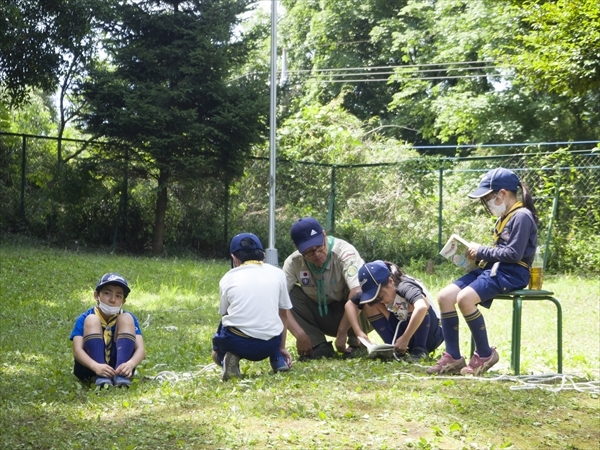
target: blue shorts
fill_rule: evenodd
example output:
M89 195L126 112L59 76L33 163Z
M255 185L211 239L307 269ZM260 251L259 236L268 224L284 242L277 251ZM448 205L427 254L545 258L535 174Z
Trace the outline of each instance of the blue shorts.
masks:
M272 359L282 357L280 346L281 346L281 335L276 336L268 340L257 339L246 335L236 328L230 327L223 327L221 322L217 331L213 336L213 349L217 354L218 360L222 361L226 353L229 352L236 354L241 358L253 361L260 361L268 357Z
M397 338L403 335L406 330L412 314L408 315L407 319L400 323L397 334L396 330L399 320L395 314L391 313L383 327L378 327L372 323L373 327L385 343L392 344L394 336ZM429 320L429 331L427 339L426 347L429 352L431 352L438 348L443 341L443 336L442 329L440 325L440 321L432 307L430 306L427 314L423 320ZM414 335L409 341L407 350L410 352L414 347Z
M494 297L499 294L507 293L511 291L525 288L529 282L530 276L529 269L518 264L510 263L500 263L496 271L496 276L491 276L492 263L488 263L485 269L478 268L463 276L454 282L461 290L469 286L477 293L481 300L481 306L490 308Z

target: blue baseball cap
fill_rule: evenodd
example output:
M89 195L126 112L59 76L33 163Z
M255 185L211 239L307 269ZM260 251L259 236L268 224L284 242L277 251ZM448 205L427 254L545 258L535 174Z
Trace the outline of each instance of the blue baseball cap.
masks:
M375 261L366 263L360 268L358 277L362 292L360 300L360 305L374 301L378 295L382 284L390 277L391 273L387 265L382 260L377 260Z
M509 191L516 192L520 183L518 176L513 172L504 168L498 168L488 171L482 178L479 187L468 195L469 198L481 198L494 191L499 191L501 188Z
M261 242L257 236L251 233L240 233L232 238L230 245L230 254L234 254L238 251L243 249L250 250L257 249L263 251L263 247ZM242 247L240 242L244 239L250 239L252 243L248 246Z
M130 292L130 288L129 288L127 280L123 277L117 273L108 273L103 275L97 284L95 289L98 293L102 287L106 285L116 285L122 287L124 294L125 299Z
M291 238L299 252L302 253L309 248L324 245L324 240L323 229L317 220L311 217L306 217L300 219L293 224L290 232Z

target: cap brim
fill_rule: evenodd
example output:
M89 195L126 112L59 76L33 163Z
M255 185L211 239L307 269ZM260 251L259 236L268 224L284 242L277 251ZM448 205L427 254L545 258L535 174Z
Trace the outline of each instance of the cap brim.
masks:
M378 284L376 289L372 289L367 291L363 291L361 295L360 304L366 304L371 302L375 300L377 297L379 293L382 284Z
M317 234L306 241L302 243L297 245L297 248L300 253L304 252L311 247L322 246L324 242L324 239L323 234Z
M467 196L472 199L481 198L494 191L491 189L482 188L478 188L472 192Z
M100 285L99 284L96 288L96 292L97 291L103 287L109 285L118 286L122 288L126 297L131 291L131 289L127 286L121 282L112 280L114 281L109 281Z

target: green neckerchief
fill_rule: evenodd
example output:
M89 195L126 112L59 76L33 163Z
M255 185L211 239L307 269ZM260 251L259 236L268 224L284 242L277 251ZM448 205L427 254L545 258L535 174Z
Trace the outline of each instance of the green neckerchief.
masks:
M318 302L319 312L321 317L328 314L328 306L326 296L325 285L323 277L319 277L317 280L317 286ZM333 247L334 241L334 237L328 235L327 239L328 245L328 252L326 260L320 268L318 268L308 261L306 261L308 266L312 273L318 275L322 275L326 269L329 263L331 256L331 251Z

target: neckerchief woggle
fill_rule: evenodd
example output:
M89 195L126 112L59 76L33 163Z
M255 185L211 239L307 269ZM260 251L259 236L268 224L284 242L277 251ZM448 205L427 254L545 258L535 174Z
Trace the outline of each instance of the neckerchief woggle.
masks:
M321 317L328 314L328 307L325 288L325 285L323 277L319 277L321 278L317 278L317 300L319 311ZM331 256L331 250L333 246L334 242L334 237L331 236L327 237L328 248L328 252L326 260L320 268L318 268L308 261L306 261L309 269L316 275L322 275L326 269L329 263Z
M110 362L111 349L112 345L112 328L116 323L118 316L120 315L122 310L117 314L110 317L107 322L97 305L94 308L94 313L100 318L102 327L104 331L103 333L103 337L105 345L105 360L107 364Z

